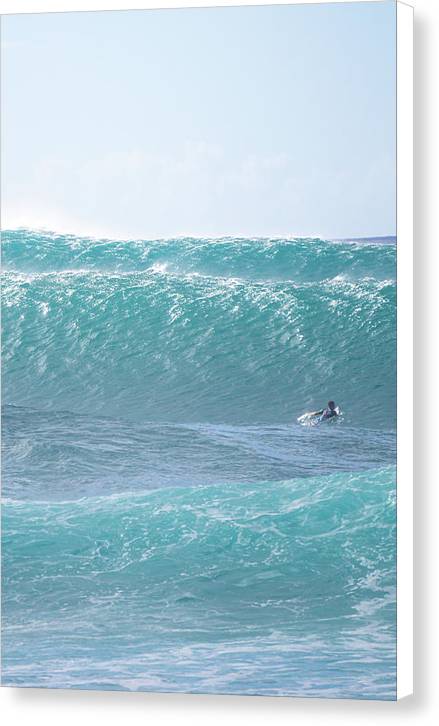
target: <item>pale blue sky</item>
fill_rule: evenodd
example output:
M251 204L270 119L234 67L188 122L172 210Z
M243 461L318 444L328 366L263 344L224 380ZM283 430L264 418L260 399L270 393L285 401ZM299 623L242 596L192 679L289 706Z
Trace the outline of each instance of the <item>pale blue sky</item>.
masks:
M289 235L341 237L395 234L396 7L394 2L361 3L142 11L21 15L2 17L2 227L36 226L84 234L120 237L215 236L234 234L253 236Z

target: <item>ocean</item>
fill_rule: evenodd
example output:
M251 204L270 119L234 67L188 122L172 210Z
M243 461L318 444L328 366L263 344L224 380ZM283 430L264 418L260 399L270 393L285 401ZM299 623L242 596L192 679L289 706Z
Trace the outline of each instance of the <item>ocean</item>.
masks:
M123 240L92 239L22 229L2 233L2 448L2 525L3 685L19 686L384 699L396 698L396 239L341 241L314 239L217 239ZM299 414L325 406L333 398L344 413L338 420L307 427L296 422Z

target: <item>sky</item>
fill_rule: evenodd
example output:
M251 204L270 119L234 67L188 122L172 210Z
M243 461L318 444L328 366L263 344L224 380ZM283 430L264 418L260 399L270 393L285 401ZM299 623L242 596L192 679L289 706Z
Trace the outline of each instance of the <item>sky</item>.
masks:
M394 2L353 3L143 11L64 13L4 16L1 22L2 52L2 136L2 229L25 226L94 236L152 238L183 236L317 236L329 238L363 237L396 234L396 7Z

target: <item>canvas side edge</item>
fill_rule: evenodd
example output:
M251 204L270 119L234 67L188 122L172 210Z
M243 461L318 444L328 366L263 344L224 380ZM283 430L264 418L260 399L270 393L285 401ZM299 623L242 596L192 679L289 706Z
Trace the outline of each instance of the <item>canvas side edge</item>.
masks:
M397 700L413 694L413 7L397 1L396 6L397 51L397 275L397 477Z

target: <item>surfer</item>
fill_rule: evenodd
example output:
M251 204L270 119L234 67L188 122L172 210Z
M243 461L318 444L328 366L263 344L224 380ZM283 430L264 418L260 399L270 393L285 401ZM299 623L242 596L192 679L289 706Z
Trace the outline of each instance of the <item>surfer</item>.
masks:
M326 420L339 415L336 405L334 401L330 400L328 403L326 408L316 412L315 413L316 416L320 416L320 420Z
M297 421L302 424L313 424L318 423L332 419L341 415L341 411L334 401L330 400L327 405L327 407L316 411L306 413L300 416Z

